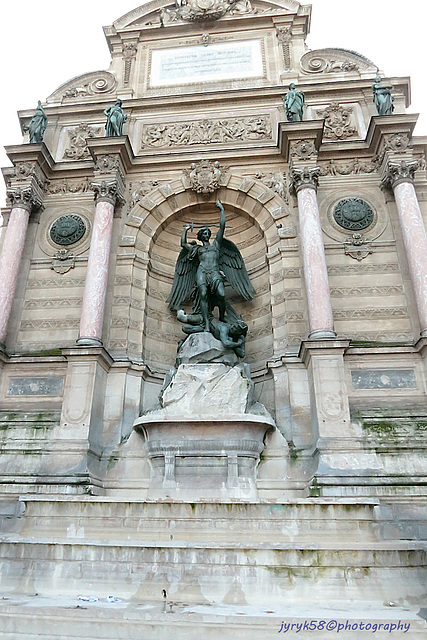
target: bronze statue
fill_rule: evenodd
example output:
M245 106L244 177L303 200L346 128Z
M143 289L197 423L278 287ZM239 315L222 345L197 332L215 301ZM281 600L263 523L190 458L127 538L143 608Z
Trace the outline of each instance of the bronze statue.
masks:
M30 143L41 143L46 129L48 120L46 114L43 109L41 102L42 101L38 101L37 109L29 124L28 128L25 130L29 131Z
M284 104L286 112L287 120L290 122L298 122L303 120L303 113L305 101L304 93L296 90L296 85L292 82L289 87L289 91L286 95L284 99Z
M186 334L205 331L212 333L228 348L237 349L244 354L244 338L248 328L226 299L223 274L234 289L246 300L251 300L255 294L239 250L234 243L224 238L225 224L225 213L222 205L219 201L216 206L221 210L219 229L213 242L210 244L211 232L210 227L202 226L197 233L197 238L202 244L187 241L187 232L195 226L185 224L181 239L181 251L176 264L174 281L168 301L170 309L178 311L177 319L186 324L183 329ZM182 304L190 297L193 302L192 314L187 315L182 309ZM214 318L213 311L218 306L219 318Z
M124 123L127 121L127 116L124 112L122 108L122 100L118 99L114 105L109 107L103 112L107 117L107 122L105 126L106 132L106 137L118 137L122 136L123 128Z
M390 85L383 85L381 81L381 77L377 75L375 82L373 86L373 100L377 109L378 115L382 116L385 115L391 115L394 110L394 99L391 93L393 87Z

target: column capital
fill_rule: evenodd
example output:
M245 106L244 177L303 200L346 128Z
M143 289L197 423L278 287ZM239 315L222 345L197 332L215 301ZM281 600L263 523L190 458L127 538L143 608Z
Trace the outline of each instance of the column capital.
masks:
M397 185L405 182L413 184L415 171L419 168L419 164L418 160L401 160L399 161L389 161L384 168L384 175L382 179L382 184L387 187L394 189Z
M91 188L94 192L96 202L108 202L115 206L118 204L125 204L125 199L123 193L124 189L123 188L124 184L119 180L110 176L100 176L105 179L91 182Z
M317 191L320 173L320 167L316 166L314 167L300 167L302 168L291 167L290 174L291 188L297 193L303 189L307 189L308 188Z
M13 184L7 188L7 196L10 201L13 208L21 208L26 210L30 213L34 210L39 210L42 206L42 194L41 190L36 188L35 185L30 183L31 184Z

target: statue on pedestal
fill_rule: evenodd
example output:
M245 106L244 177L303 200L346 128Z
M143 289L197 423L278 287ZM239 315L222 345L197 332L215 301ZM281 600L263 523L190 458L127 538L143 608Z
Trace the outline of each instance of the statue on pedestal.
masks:
M106 137L119 137L123 135L123 125L127 120L127 116L124 112L122 108L122 100L117 99L116 103L112 106L107 108L104 113L107 117L107 122L105 126L106 132Z
M222 342L224 347L233 349L241 358L244 354L244 340L247 330L247 326L233 308L226 300L223 274L234 289L246 300L251 300L255 293L246 270L241 254L235 244L224 238L225 224L225 213L222 205L219 201L216 206L221 210L219 229L213 242L210 244L211 232L210 227L202 226L197 233L197 238L202 244L187 241L187 232L195 226L185 224L181 239L181 251L176 264L174 281L168 301L170 309L177 311L177 319L184 323L183 331L188 334L203 332L209 332ZM181 306L187 298L192 298L193 305L192 314L185 314ZM214 317L213 310L218 307L219 319Z
M394 104L393 106L394 99L391 93L393 87L390 85L383 85L381 81L381 77L377 75L375 83L373 86L373 100L377 109L378 115L382 116L385 115L391 115L394 110Z
M38 101L37 109L29 124L28 128L25 130L29 131L30 143L41 143L46 129L48 120L46 114L43 109L41 102L42 101Z
M287 120L290 122L299 122L303 120L303 111L305 102L305 98L304 93L296 90L296 85L292 82L289 87L289 91L286 95L284 100L284 104L286 112Z

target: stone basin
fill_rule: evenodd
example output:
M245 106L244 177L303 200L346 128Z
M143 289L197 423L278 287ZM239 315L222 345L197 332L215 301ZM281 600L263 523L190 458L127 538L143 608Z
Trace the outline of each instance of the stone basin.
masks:
M195 417L188 419L166 417L159 412L154 412L138 418L133 428L144 436L146 450L151 469L151 477L148 498L165 499L194 500L228 500L257 501L256 471L264 445L264 439L267 432L275 427L274 422L271 418L249 414L234 415L220 418L212 416Z

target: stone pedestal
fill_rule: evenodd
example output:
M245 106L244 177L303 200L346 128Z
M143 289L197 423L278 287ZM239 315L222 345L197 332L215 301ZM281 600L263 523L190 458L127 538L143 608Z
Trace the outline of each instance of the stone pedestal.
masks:
M264 444L264 438L267 431L275 428L274 421L262 405L252 401L253 384L250 377L248 364L236 364L237 358L233 352L228 350L209 333L202 332L191 336L185 341L177 355L177 367L167 376L159 400L159 408L139 418L133 427L144 436L146 449L151 468L151 477L147 499L212 500L229 500L256 501L258 497L256 485L256 470Z

